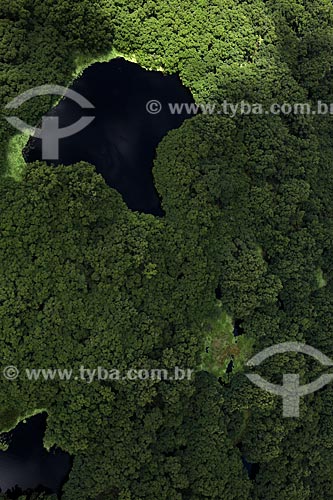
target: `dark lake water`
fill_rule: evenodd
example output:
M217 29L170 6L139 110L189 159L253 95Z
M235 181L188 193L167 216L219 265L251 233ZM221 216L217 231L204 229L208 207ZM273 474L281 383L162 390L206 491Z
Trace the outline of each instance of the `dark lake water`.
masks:
M95 120L86 128L77 134L60 141L60 161L49 163L69 165L81 161L86 161L94 165L97 171L102 174L107 184L119 191L130 209L156 215L163 215L160 200L153 181L152 169L157 145L170 130L178 128L189 115L185 112L179 115L171 114L167 103L194 103L191 92L183 86L177 75L167 76L155 71L148 71L133 63L117 58L108 63L96 63L84 71L83 75L74 82L71 88L86 98L95 106L96 110L82 110L72 99L64 98L48 115L59 117L61 127L70 126L82 116L96 116ZM40 160L42 156L40 139L32 138L25 152L25 157L28 162ZM152 100L158 100L162 105L162 111L154 115L147 112L146 103Z
M45 433L47 414L43 413L30 418L26 420L26 423L20 423L10 434L10 444L8 450L4 452L0 450L0 487L2 492L11 491L10 498L19 498L19 494L23 491L32 490L36 490L59 493L63 484L67 480L72 464L72 460L70 455L58 449L51 449L49 453L43 446L43 437Z

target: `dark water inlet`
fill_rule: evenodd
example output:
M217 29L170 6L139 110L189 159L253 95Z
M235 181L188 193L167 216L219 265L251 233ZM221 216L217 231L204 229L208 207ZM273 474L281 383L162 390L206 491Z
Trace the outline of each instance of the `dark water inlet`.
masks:
M8 492L11 498L18 498L23 492L35 490L53 493L59 493L64 483L67 479L72 465L72 460L70 455L58 449L52 448L49 453L43 446L43 439L46 428L47 413L42 413L30 418L26 420L26 423L19 423L15 429L10 433L10 443L7 451L0 451L0 487L2 492Z
M71 125L83 116L96 116L95 120L86 128L77 134L60 140L60 160L47 163L70 165L84 160L95 166L98 173L102 174L107 184L120 192L129 208L136 211L163 216L160 199L155 187L152 173L153 163L157 146L167 132L180 126L189 115L186 110L179 114L172 114L167 103L195 103L189 89L184 87L177 75L166 76L156 71L148 71L133 63L117 58L108 63L96 63L85 70L82 76L75 81L71 88L86 98L95 106L96 110L83 110L72 100L65 98L47 115L59 117L60 128ZM42 159L41 139L31 138L25 151L25 160L31 162ZM152 100L161 102L162 111L155 114L147 112L147 103ZM152 105L152 110L156 112L156 105Z
M226 374L231 374L233 370L234 365L234 361L232 360L230 360L226 369Z

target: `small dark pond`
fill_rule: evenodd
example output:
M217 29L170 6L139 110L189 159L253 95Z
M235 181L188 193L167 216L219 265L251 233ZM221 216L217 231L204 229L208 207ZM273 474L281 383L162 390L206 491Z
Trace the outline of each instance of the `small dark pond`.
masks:
M67 480L72 464L72 459L70 455L56 448L52 448L49 453L43 446L43 438L46 428L47 413L42 413L30 418L26 420L26 423L21 422L17 426L9 435L9 447L7 451L0 451L0 487L2 492L7 492L11 498L19 498L20 494L25 491L32 490L45 491L51 493L59 493L63 485Z
M233 370L234 365L234 361L232 360L230 360L226 369L226 374L231 374Z
M98 173L102 174L107 184L120 192L129 208L133 210L163 216L160 199L154 185L152 170L157 146L167 132L180 126L189 115L185 110L182 114L172 114L167 103L194 103L191 92L183 86L177 75L166 75L156 71L148 71L133 63L117 58L108 63L96 63L84 71L83 75L74 82L71 88L86 98L95 106L96 110L84 110L70 98L64 98L47 116L58 116L60 128L71 125L83 116L96 116L95 120L87 127L75 135L60 140L60 160L47 163L68 165L81 161L86 161L94 165ZM24 154L26 161L33 162L42 159L41 140L33 137L29 142ZM157 114L150 114L145 105L152 100L158 100L162 105L162 111Z
M242 457L242 461L245 468L248 474L250 480L254 480L259 471L259 464L257 463L251 463L246 460L245 457Z
M233 333L235 337L236 337L240 336L244 334L244 330L242 326L242 321L240 320L235 320L234 325L234 329Z

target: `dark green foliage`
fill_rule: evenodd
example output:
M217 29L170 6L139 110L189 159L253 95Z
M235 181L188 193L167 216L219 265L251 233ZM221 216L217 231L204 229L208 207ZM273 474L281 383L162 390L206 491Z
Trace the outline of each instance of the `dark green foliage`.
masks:
M199 369L215 311L215 289L219 293L223 311L240 322L255 351L286 340L306 342L332 357L332 243L333 189L332 122L329 116L215 116L199 115L168 135L158 147L154 175L166 214L163 220L129 211L118 194L107 187L91 166L84 164L53 169L39 163L25 167L19 181L3 175L10 173L7 155L14 130L2 119L0 131L1 162L0 203L0 343L2 364L25 367L65 367L169 368L191 368L197 372L190 381L107 382L103 383L30 382L21 376L15 383L0 381L0 431L12 428L18 420L44 409L49 413L45 444L56 444L76 456L63 497L68 500L183 500L329 500L332 496L332 392L330 387L302 400L300 420L283 420L281 400L254 387L239 370L224 383ZM178 73L198 101L297 102L332 101L333 8L329 0L247 1L226 0L170 2L113 0L79 1L2 0L0 4L0 106L4 105L26 89L47 83L68 85L83 62L117 51L147 67ZM262 376L279 384L282 372L300 373L303 382L315 380L322 370L303 356L278 356L261 367ZM21 108L19 116L33 124L53 105L53 98L37 98ZM259 472L252 484L244 473L238 447L250 462L259 462Z

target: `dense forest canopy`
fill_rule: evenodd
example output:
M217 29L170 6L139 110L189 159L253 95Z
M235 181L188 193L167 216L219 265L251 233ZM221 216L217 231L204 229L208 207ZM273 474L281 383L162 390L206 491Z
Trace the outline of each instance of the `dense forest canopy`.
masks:
M165 213L163 219L130 211L116 191L109 188L90 164L51 168L41 162L25 165L21 152L24 142L3 118L0 123L0 261L0 347L3 366L116 366L122 369L192 367L196 376L183 382L149 381L76 384L0 380L0 431L7 431L37 410L48 412L46 446L56 444L76 457L62 496L66 500L171 500L324 500L333 499L333 388L329 386L301 401L301 419L282 419L282 400L253 386L244 375L243 356L287 340L307 343L333 357L332 317L333 313L333 222L333 129L331 116L209 116L202 114L187 120L180 128L169 133L158 147L153 173ZM103 0L0 0L0 107L4 118L4 106L21 92L43 84L69 85L82 68L93 62L120 55L145 67L178 74L198 102L248 101L265 103L333 102L333 7L330 0L215 0L179 1ZM228 354L240 355L238 368L228 377L219 377L206 355L207 342L223 315L240 324L246 341ZM313 381L322 369L304 356L281 355L262 366L263 375L274 382L286 370L301 374L303 381ZM20 109L20 118L36 125L55 102L50 96L31 100ZM260 465L255 480L249 480L240 456ZM29 499L43 499L46 495L37 493Z

